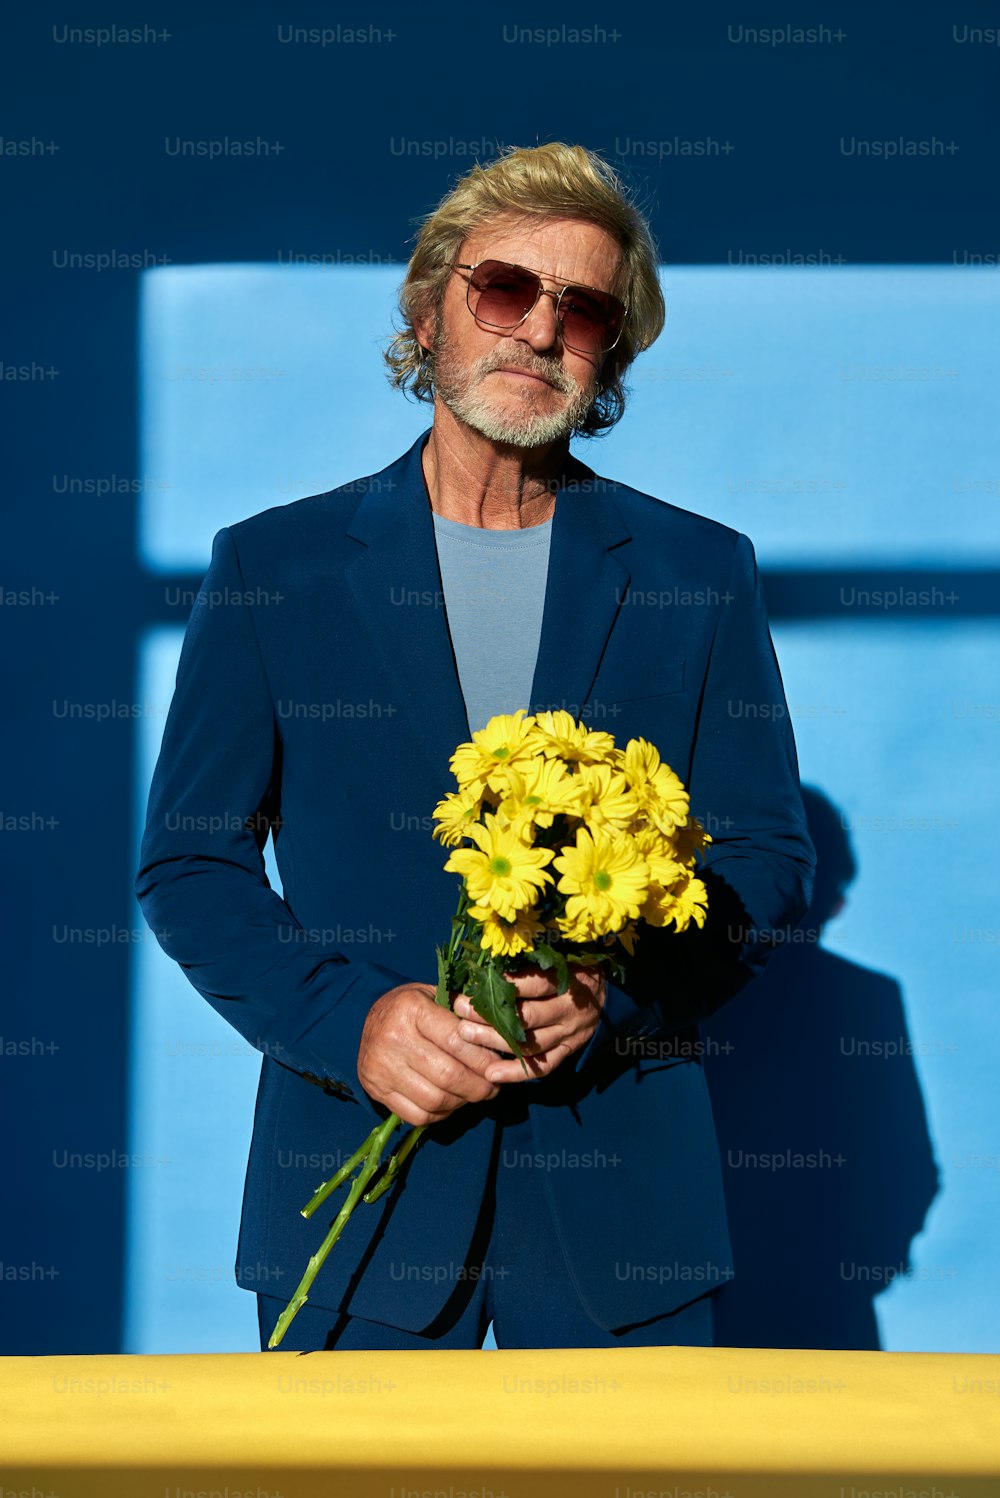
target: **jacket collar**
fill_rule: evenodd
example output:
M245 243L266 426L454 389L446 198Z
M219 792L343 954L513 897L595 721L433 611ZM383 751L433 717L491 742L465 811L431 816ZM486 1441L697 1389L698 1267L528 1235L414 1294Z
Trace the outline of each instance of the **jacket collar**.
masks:
M363 482L364 492L346 533L359 543L358 553L344 574L396 690L396 707L429 758L442 793L453 788L447 763L457 746L471 735L448 629L429 497L420 458L431 431L429 427L398 460ZM563 707L578 717L588 698L631 575L623 557L613 552L632 538L613 497L618 485L598 477L571 455L565 485L557 492L540 642L529 706L530 712ZM515 621L497 621L497 648L501 650L505 629Z

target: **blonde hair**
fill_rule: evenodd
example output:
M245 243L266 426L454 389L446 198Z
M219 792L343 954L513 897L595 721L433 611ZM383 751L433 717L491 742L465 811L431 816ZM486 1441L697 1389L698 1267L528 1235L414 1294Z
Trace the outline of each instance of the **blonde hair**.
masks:
M530 148L511 147L488 166L474 165L424 220L399 293L399 312L404 323L383 352L392 385L424 401L433 401L434 359L418 342L413 325L415 318L439 317L452 265L466 239L486 223L503 215L574 218L599 225L610 233L621 248L621 256L611 289L629 308L618 344L606 355L598 377L598 397L578 432L588 437L610 429L625 412L624 374L638 353L651 346L663 328L665 312L657 271L658 255L649 226L613 168L596 153L581 146L554 142Z

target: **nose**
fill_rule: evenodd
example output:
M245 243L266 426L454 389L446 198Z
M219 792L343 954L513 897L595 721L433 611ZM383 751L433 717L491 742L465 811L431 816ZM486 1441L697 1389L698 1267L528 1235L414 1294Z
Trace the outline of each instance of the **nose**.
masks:
M560 330L556 310L556 301L557 293L543 289L531 311L521 324L512 330L511 336L528 343L534 351L540 353L555 347L560 340Z

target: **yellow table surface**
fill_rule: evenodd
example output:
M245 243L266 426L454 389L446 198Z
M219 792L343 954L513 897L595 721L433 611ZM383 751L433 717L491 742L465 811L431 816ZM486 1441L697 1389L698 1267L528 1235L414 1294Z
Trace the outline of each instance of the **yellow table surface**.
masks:
M268 1353L0 1358L0 1498L318 1498L340 1493L368 1498L724 1498L1000 1498L1000 1356L676 1347L643 1349Z

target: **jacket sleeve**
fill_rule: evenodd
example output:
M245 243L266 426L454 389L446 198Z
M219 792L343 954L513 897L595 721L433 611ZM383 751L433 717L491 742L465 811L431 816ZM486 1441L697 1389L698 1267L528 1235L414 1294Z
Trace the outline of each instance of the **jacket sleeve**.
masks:
M793 732L766 614L761 582L751 541L738 535L730 579L721 603L698 712L689 787L691 807L713 838L698 871L708 890L706 925L682 933L642 926L622 986L609 982L601 1020L587 1044L564 1063L582 1074L610 1043L624 1050L628 1036L673 1032L707 1018L763 970L770 955L807 912L816 863L802 802Z
M391 1111L365 1093L356 1071L362 1029L370 1007L385 992L406 980L403 974L309 940L284 900L269 886L262 851L280 804L280 734L234 541L227 527L214 536L211 563L192 610L180 654L174 692L151 785L135 889L142 913L164 951L177 962L196 990L252 1046L338 1097L352 1099L374 1118L385 1119Z

